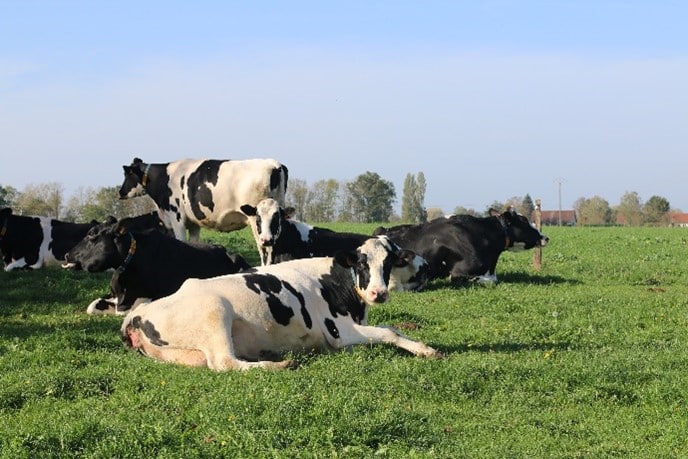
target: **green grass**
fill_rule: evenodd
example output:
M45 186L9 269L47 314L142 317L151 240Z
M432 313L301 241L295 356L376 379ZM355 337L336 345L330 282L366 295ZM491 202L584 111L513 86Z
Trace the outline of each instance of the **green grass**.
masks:
M296 370L217 373L156 362L125 350L117 335L122 318L87 316L83 311L90 300L107 292L109 276L56 270L0 274L0 458L92 457L96 458L287 457L362 458L366 457L525 458L688 457L688 360L685 349L688 338L688 231L683 229L643 228L546 228L552 244L543 250L543 267L538 273L532 269L532 252L503 254L498 266L499 285L458 287L436 280L426 292L394 294L390 302L371 310L371 323L397 324L409 335L441 350L447 357L441 360L423 360L386 346L362 346L348 353L296 356L301 365ZM202 237L222 243L258 263L249 231L227 234L204 232ZM338 229L368 232L376 225L330 226Z

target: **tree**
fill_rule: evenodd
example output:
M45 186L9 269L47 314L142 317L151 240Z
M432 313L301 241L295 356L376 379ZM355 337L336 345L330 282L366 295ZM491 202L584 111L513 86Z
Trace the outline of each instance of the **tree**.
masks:
M535 209L535 206L533 201L529 194L526 194L523 199L518 209L519 213L520 213L530 219Z
M337 202L339 187L339 182L334 179L328 179L326 180L320 180L316 182L308 193L308 203L305 214L307 220L315 222L327 222L335 220L337 213Z
M0 208L9 207L13 207L16 198L18 193L16 189L11 186L0 186Z
M642 225L644 218L642 210L641 200L637 192L626 192L621 198L620 203L616 208L617 222L627 226L638 226Z
M97 189L89 188L79 188L69 200L65 208L64 216L64 220L78 222L87 222L94 220L101 222L109 216L113 216L119 219L148 213L156 209L154 202L149 198L145 196L123 200L119 199L118 187L102 187Z
M427 221L427 217L424 203L426 187L426 182L423 172L419 172L416 177L409 173L405 178L402 197L401 216L401 220L408 223L417 224Z
M489 205L484 213L484 215L489 215L490 208L491 209L493 209L501 213L508 208L508 205L501 203L497 201L493 201L493 203Z
M588 199L581 197L574 204L574 209L577 214L577 222L581 225L606 225L611 222L612 212L608 202L599 196L593 196L592 198Z
M308 203L308 196L309 192L307 182L301 179L290 178L285 199L287 207L288 206L294 207L295 211L295 218L299 220L305 220L305 213Z
M358 176L354 181L347 184L352 212L354 221L370 223L373 222L388 222L393 212L392 205L396 198L396 194L393 183L383 179L376 173L369 171Z
M655 225L668 223L668 214L670 210L670 203L666 198L654 195L643 205L643 212L645 216L645 221Z
M402 193L401 214L401 221L409 223L415 223L415 213L414 215L415 207L414 203L416 192L416 182L415 178L411 173L407 173L404 181Z
M442 209L437 207L432 207L427 209L426 215L427 221L431 221L436 219L439 218L444 217L444 213Z
M479 213L472 208L467 208L462 206L458 206L454 208L453 213L456 215L470 215L479 217L481 213Z
M62 206L63 193L64 194L62 185L55 182L27 185L21 193L16 197L14 205L17 209L19 214L45 216L59 219Z

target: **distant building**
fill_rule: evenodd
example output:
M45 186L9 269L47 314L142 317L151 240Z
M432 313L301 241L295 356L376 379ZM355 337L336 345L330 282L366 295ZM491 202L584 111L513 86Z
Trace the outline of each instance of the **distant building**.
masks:
M669 216L669 226L674 227L688 227L688 213L671 213Z
M577 223L576 214L575 210L541 210L541 226L557 226L561 223L562 226L575 226ZM533 221L534 217L530 219Z

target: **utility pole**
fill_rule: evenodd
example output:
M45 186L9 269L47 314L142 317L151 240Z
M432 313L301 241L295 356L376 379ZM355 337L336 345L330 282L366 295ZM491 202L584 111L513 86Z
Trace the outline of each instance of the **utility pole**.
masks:
M558 188L558 226L562 226L562 210L561 195L562 183L566 180L562 178L558 178L554 180L556 184L557 182Z

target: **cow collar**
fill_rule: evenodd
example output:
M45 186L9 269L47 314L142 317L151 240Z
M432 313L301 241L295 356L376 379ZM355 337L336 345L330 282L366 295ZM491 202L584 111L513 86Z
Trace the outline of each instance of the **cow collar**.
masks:
M151 165L152 164L147 164L142 177L141 184L144 188L147 186L148 180L148 176Z
M131 232L128 233L131 241L129 249L127 255L122 263L116 270L118 274L122 274L126 269L130 263L133 257L136 250L136 241Z
M356 273L354 269L355 268L350 268L351 276L354 288L354 290L361 301L365 303L365 299L363 291L359 288L357 282L356 277Z

